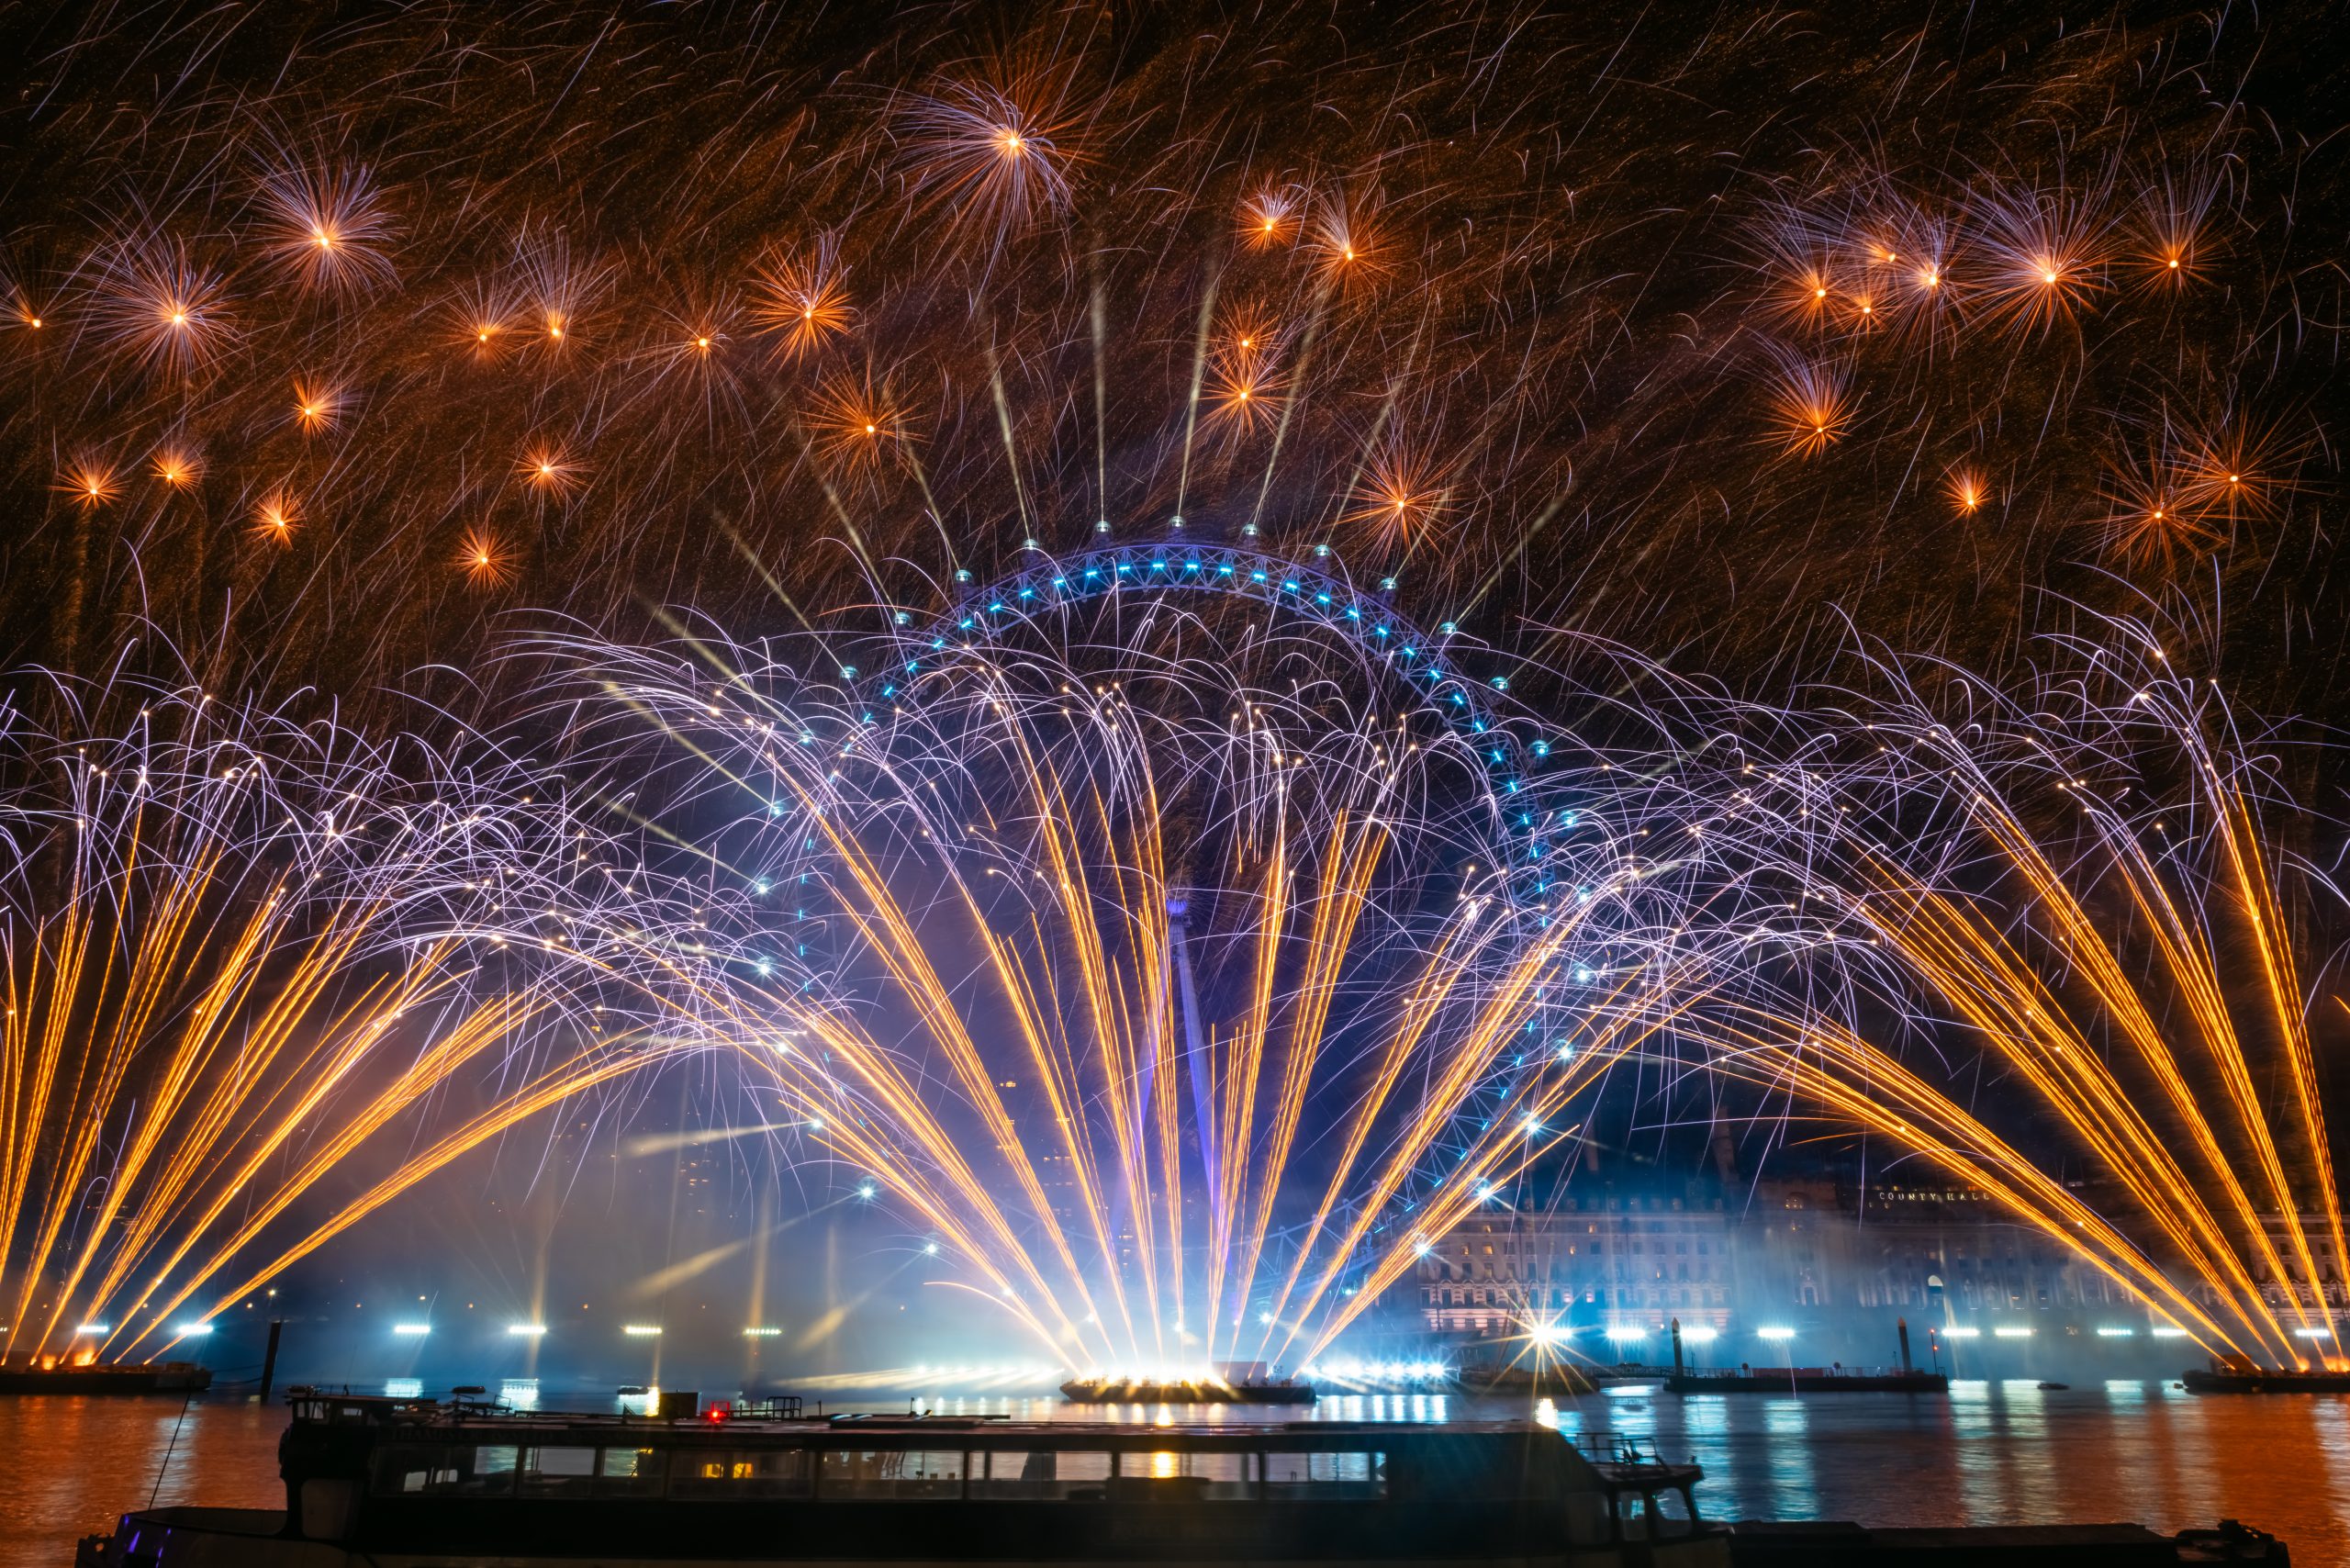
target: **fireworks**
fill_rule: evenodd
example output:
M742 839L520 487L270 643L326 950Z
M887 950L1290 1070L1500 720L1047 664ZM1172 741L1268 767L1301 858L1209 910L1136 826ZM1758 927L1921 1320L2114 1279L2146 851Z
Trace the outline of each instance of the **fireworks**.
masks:
M2290 52L2267 17L2217 29L2196 62L2150 78L2119 33L2069 31L2060 66L1935 21L1894 103L1863 107L1828 84L1878 63L1858 44L1719 36L1583 12L1515 28L1497 50L1396 17L1350 18L1336 56L1318 15L1280 7L1204 30L1192 55L1100 25L1022 27L977 53L943 22L866 18L855 69L813 19L772 35L726 21L464 10L324 41L274 34L229 57L158 25L159 68L102 116L42 120L39 159L74 180L23 179L4 263L14 316L0 408L26 493L87 461L128 477L166 448L204 456L167 513L57 487L56 517L11 564L17 646L68 666L123 614L151 618L176 645L265 633L290 678L375 690L420 663L481 654L498 614L531 607L602 619L652 592L744 625L786 559L804 606L858 592L883 560L928 578L1000 576L1028 541L1069 550L1105 521L1114 537L1254 537L1292 556L1327 543L1367 577L1395 575L1426 621L1581 627L1662 647L1707 641L1724 673L1768 667L1834 604L1921 619L1975 664L2006 656L1994 616L1933 619L1979 590L1999 604L2084 556L2113 571L2065 585L2114 609L2138 586L2215 592L2207 566L2262 581L2228 606L2246 635L2335 623L2327 577L2256 571L2315 543L2301 472L2339 447L2313 427L2332 357L2315 350L2329 262L2296 250L2326 199L2291 150L2255 131L2257 95L2201 88ZM2152 438L2199 474L2190 432L2261 431L2267 461L2232 492L2168 476L2162 529L2116 500ZM1582 104L1550 62L1617 57L1628 79L1671 81L1724 113L1683 146L1621 93ZM1961 466L1998 478L1999 505L1945 532L1940 477ZM80 102L111 42L98 31L61 40L55 102ZM281 488L319 525L237 535L238 514ZM463 545L475 527L527 547L492 584ZM143 587L75 595L39 586L80 572ZM1741 84L1769 80L1790 93L1762 110ZM614 635L658 634L636 608Z
M1680 904L1698 860L1645 855L1642 790L1595 790L1602 759L1553 753L1544 800L1584 801L1534 834L1535 862L1488 835L1497 809L1537 820L1534 798L1494 799L1479 753L1501 733L1449 720L1446 706L1372 675L1390 697L1347 709L1235 678L1207 624L1189 619L1182 657L1113 644L1108 663L908 634L863 654L893 677L863 692L815 686L754 651L700 639L705 679L665 652L585 649L592 685L619 698L618 745L656 740L673 759L650 775L720 875L673 895L717 960L687 985L673 969L647 980L785 1095L811 1143L858 1170L931 1232L953 1274L1076 1368L1162 1366L1309 1353L1329 1340L1446 1229L1575 1132L1572 1107L1619 1061L1658 1044L1717 982Z
M485 1013L459 1074L576 1023L577 987L739 1054L937 1234L972 1283L1076 1362L1176 1355L1320 1342L1466 1189L1443 1166L1503 1174L1529 1151L1475 1125L1497 1103L1560 1130L1617 1061L1720 1065L1966 1161L2214 1345L2279 1353L2244 1204L2322 1216L2273 1248L2287 1272L2334 1248L2305 1112L2262 1153L2242 1087L2300 1082L2287 996L2327 973L2325 936L2194 937L2283 895L2254 789L2223 759L2193 812L2067 785L2065 833L1998 745L1904 708L1859 735L1807 685L1853 630L2036 694L2035 624L2143 609L2226 625L2214 666L2246 709L2336 722L2342 578L2324 568L2343 190L2321 137L2278 136L2333 40L2303 17L2238 17L2164 35L2079 25L2025 48L1962 11L1920 21L1897 72L1877 40L1582 8L1483 29L1281 6L1173 27L1108 16L1018 17L976 48L961 17L603 15L533 4L432 9L329 33L168 6L142 25L139 71L111 26L62 22L14 116L0 428L23 508L4 579L10 661L178 687L177 648L217 649L216 687L330 690L368 734L400 734L430 687L437 756L470 725L576 755L498 637L572 615L666 738L680 817L633 821L642 879L548 885L548 921L383 918L343 960L317 930L367 879L346 869L253 930L254 952ZM1082 569L1241 570L1382 585L1386 624L1250 636L1129 597L1134 621L1000 662L944 604L997 582L1013 617L1063 599L1055 563L1131 541L1196 543ZM2125 1182L2133 1212L2099 1217L2036 1179L2039 1147L1917 1056L1927 1019L1976 1041ZM126 953L181 922L225 976L286 843L247 823L218 829L238 872L122 915ZM1809 690L1764 727L1807 735L1769 786L1717 765L1756 716L1623 657L1624 691L1561 670L1613 638L1740 692ZM807 637L792 659L712 638L709 680L644 651L685 616ZM831 647L831 610L874 599L935 642ZM1527 1073L1501 1040L1552 1017L1573 1049ZM48 883L17 890L30 931L84 918ZM378 1093L424 1046L393 1029L364 1076ZM11 1247L80 1226L26 1195ZM1497 644L1491 672L1441 662L1460 626ZM1515 680L1490 751L1452 723L1501 694ZM2188 734L2182 689L2150 680L2139 709ZM501 940L501 965L543 964L499 991L464 965ZM2075 1064L2117 1040L2137 1065L2109 1087ZM1901 1039L1863 1029L1863 994L1922 1026ZM2182 1129L2178 1083L2216 1110L2210 1148ZM760 1046L794 1031L834 1050L829 1069ZM459 1117L416 1127L419 1150L482 1135ZM203 1211L124 1203L175 1237ZM140 1261L97 1304L129 1321ZM1539 812L1580 812L1585 838L1542 830ZM1557 765L1527 767L1533 714ZM73 1110L17 1103L19 1131Z
M1758 769L1748 846L1789 831L1803 851L1787 874L1816 949L1914 1019L1907 1044L1943 1058L1921 1068L1897 1037L1862 1026L1851 993L1751 1014L1730 1029L1717 1067L1741 1079L1781 1085L1977 1183L2212 1348L2276 1365L2341 1354L2325 1294L2350 1263L2285 874L2262 817L2268 785L2212 684L2177 669L2147 626L2112 622L2064 652L2064 667L2015 698L1960 677L1947 700L1930 702L1892 662L1876 666L1894 694L1818 734L1807 756ZM2111 1191L2086 1197L2049 1174L2043 1116ZM1956 1086L1975 1050L2002 1074L1998 1091L1961 1103Z
M265 181L262 195L268 219L261 233L264 244L282 270L307 289L353 295L397 284L397 271L385 247L395 237L397 226L381 192L366 169L327 165L315 169L294 165Z
M1001 233L1014 230L1032 218L1060 211L1070 201L1069 152L1060 144L1071 127L1023 106L1013 90L970 81L949 81L909 99L902 112L912 187L921 199L945 206L957 223L987 225Z
M270 1275L483 1139L647 1058L618 1038L551 1051L545 985L495 960L509 900L544 904L571 859L560 828L498 784L432 766L290 714L222 701L197 690L94 692L84 713L53 692L74 723L59 734L7 714L8 792L0 805L8 858L0 883L0 954L8 1003L0 1034L0 1237L6 1239L7 1356L82 1361L133 1348ZM396 1160L375 1186L288 1239L278 1223L326 1175L455 1083L511 1081L479 1114ZM76 1336L82 1322L110 1324L106 1336Z
M757 303L754 314L762 327L777 338L778 353L790 361L808 357L852 328L857 317L838 265L836 237L822 236L810 255L787 254L771 259L759 269L756 278Z

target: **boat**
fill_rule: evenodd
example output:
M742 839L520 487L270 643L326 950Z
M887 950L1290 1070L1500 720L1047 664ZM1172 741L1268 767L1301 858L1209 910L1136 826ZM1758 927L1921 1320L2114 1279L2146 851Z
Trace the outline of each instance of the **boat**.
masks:
M1691 1369L1672 1372L1662 1379L1663 1388L1679 1394L1747 1393L1766 1394L1904 1393L1947 1394L1950 1380L1944 1373L1910 1371L1867 1372L1814 1367L1769 1369Z
M1319 1397L1312 1383L1286 1379L1268 1381L1227 1381L1216 1378L1163 1381L1083 1377L1061 1383L1059 1393L1070 1402L1087 1404L1207 1404L1311 1405Z
M123 1514L112 1533L83 1541L77 1568L452 1568L494 1561L506 1568L680 1568L686 1564L931 1563L1373 1563L1405 1568L1502 1562L1526 1568L1729 1568L1729 1534L1696 1513L1696 1465L1666 1462L1642 1441L1518 1422L1443 1425L1313 1420L1168 1425L888 1415L774 1420L718 1406L688 1419L511 1411L470 1401L452 1404L297 1390L280 1450L284 1509L164 1506Z
M2190 1369L2180 1374L2180 1383L2190 1392L2204 1394L2238 1393L2350 1393L2350 1371L2324 1370L2300 1371L2277 1371L2244 1366L2210 1369Z
M1522 1365L1497 1367L1463 1366L1458 1375L1460 1391L1476 1395L1572 1397L1597 1392L1603 1381L1577 1366L1553 1362L1538 1366Z
M212 1372L191 1361L158 1362L115 1362L41 1367L22 1365L0 1367L0 1394L95 1394L99 1395L194 1394L210 1388Z

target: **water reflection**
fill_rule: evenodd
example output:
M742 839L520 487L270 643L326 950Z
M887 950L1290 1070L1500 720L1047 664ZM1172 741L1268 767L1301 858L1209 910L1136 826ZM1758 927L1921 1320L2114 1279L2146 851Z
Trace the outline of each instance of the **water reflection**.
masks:
M1651 1439L1663 1454L1701 1463L1700 1507L1713 1518L1824 1518L1900 1525L2136 1518L2165 1532L2232 1516L2285 1536L2299 1561L2350 1562L2350 1401L2311 1396L2239 1397L2188 1395L2171 1383L2120 1381L2069 1391L1961 1380L1945 1398L1896 1394L1666 1395L1654 1385L1547 1402L1549 1416L1565 1434L1613 1431ZM41 1455L42 1463L0 1467L0 1541L27 1562L71 1562L73 1539L146 1502L177 1425L181 1431L156 1499L260 1507L282 1504L274 1450L285 1411L226 1400L191 1405L183 1426L177 1402L28 1397L0 1401L0 1451ZM1471 1399L1426 1392L1343 1394L1311 1408L1178 1405L1070 1406L1057 1398L943 1387L912 1402L916 1407L1027 1421L1223 1422L1367 1419L1430 1422L1531 1417L1537 1399ZM569 1391L514 1379L497 1390L514 1407L611 1409L613 1390ZM908 1408L878 1394L845 1405L854 1409Z
M2336 1518L2350 1519L2350 1405L2341 1400L2312 1401L2311 1431L2322 1459L2328 1484L2327 1490Z
M2033 1380L2006 1380L1999 1384L1998 1396L2005 1419L1999 1449L2008 1476L2002 1494L2002 1522L2018 1522L2043 1517L2061 1506L2065 1491L2078 1487L2081 1478L2058 1463L2048 1441L2047 1402L2051 1394ZM2117 1421L2113 1434L2117 1440L2128 1423Z
M1780 1518L1818 1518L1818 1509L1813 1458L1808 1442L1812 1402L1797 1397L1781 1398L1769 1397L1764 1403L1764 1428L1767 1434L1768 1473L1774 1491L1774 1513Z

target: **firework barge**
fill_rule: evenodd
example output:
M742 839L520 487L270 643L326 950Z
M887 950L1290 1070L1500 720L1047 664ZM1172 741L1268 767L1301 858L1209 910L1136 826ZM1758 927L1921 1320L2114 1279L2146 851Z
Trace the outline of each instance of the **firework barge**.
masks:
M50 1367L0 1365L0 1394L81 1394L129 1395L164 1394L185 1395L208 1390L213 1378L210 1371L189 1361L54 1365Z
M1229 1381L1223 1379L1177 1380L1137 1380L1088 1377L1065 1383L1059 1386L1064 1398L1074 1404L1239 1404L1296 1406L1313 1405L1319 1395L1310 1383L1286 1379Z
M2200 1394L2307 1394L2350 1393L2350 1368L2264 1369L2245 1360L2232 1358L2215 1361L2209 1369L2188 1369L2179 1376L2182 1383L2188 1391Z
M1721 1526L1698 1516L1698 1467L1662 1460L1640 1439L1511 1422L1442 1426L1332 1421L1158 1426L949 1417L842 1416L817 1421L739 1416L725 1407L674 1419L532 1412L297 1391L281 1452L285 1510L165 1506L125 1514L113 1533L82 1542L76 1568L683 1568L693 1565L1031 1563L1213 1565L1294 1562L1558 1568L1762 1568L1799 1563L2102 1567L2230 1561L2285 1564L2285 1549L2266 1535L2235 1528L2162 1539L2136 1527L1871 1531L1848 1524Z

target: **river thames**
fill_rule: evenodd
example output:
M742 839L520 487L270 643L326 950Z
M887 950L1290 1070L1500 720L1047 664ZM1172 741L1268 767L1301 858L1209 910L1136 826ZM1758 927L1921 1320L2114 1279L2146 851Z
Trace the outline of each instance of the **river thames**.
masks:
M2138 1521L2165 1532L2233 1517L2282 1536L2301 1563L2350 1561L2350 1399L2329 1396L2194 1396L2161 1382L2114 1382L2058 1391L2016 1383L1957 1383L1948 1398L1893 1394L1686 1397L1620 1390L1538 1407L1534 1403L1424 1395L1326 1396L1314 1413L1323 1419L1494 1419L1539 1414L1568 1430L1610 1430L1650 1437L1667 1456L1694 1458L1707 1472L1697 1499L1713 1518L1845 1518L1886 1525ZM0 1449L17 1457L0 1470L0 1564L67 1568L75 1539L150 1501L282 1506L275 1450L285 1410L231 1399L175 1402L24 1396L0 1401ZM1105 1412L1067 1406L1056 1398L926 1398L933 1408L1034 1419L1094 1419ZM1208 1416L1191 1409L1120 1407L1116 1417L1177 1420ZM549 1406L609 1409L610 1394L547 1397ZM832 1408L902 1409L883 1397L857 1397Z

